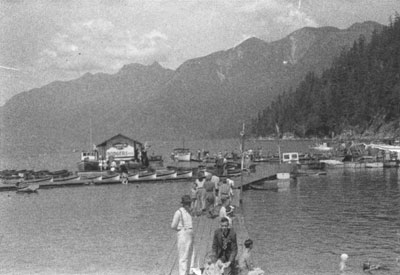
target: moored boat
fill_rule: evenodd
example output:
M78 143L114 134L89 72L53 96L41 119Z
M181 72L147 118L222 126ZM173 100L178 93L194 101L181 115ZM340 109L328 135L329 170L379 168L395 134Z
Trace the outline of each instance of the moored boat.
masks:
M50 181L54 178L52 176L48 176L46 177L35 179L26 180L20 181L21 182L17 183L17 187L19 185L24 185L39 184L43 183L52 182Z
M141 171L139 174L139 180L143 180L156 179L157 176L155 171Z
M175 162L176 161L191 161L191 155L192 155L189 149L187 148L175 148L173 151L172 156Z
M120 174L113 173L115 174L103 175L101 176L101 180L104 181L116 181L120 180Z
M192 178L193 176L193 170L189 169L191 170L185 170L177 171L177 177L180 178Z
M177 176L177 171L175 170L157 170L156 173L156 177L157 179L161 179L176 178Z
M139 178L139 173L137 172L132 172L134 173L129 173L128 176L128 181L132 181L140 179Z
M18 188L17 188L16 192L19 193L32 193L37 192L38 188L39 190L40 185L38 184L30 184L24 187Z
M71 176L55 178L53 178L49 181L52 182L59 182L59 183L61 182L76 181L80 180L80 176L78 175L73 175Z

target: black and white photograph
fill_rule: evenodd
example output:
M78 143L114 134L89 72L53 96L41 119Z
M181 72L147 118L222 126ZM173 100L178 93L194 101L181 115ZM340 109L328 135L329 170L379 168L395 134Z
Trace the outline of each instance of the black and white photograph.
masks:
M400 0L30 0L0 0L0 274L79 275L399 275L400 269Z

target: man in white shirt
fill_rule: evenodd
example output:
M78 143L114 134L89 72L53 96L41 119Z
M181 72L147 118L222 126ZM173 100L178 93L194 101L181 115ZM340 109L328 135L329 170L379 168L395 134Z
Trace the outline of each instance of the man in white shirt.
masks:
M172 221L171 228L177 231L177 242L179 262L179 275L187 275L190 269L190 260L192 255L194 234L193 235L192 218L190 208L192 201L190 195L184 195L181 202L182 206L175 213Z

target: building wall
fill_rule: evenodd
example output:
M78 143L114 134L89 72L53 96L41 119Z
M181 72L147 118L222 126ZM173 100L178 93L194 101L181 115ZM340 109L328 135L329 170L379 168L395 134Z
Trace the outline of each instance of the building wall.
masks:
M103 146L99 146L97 147L99 158L106 159L106 153L109 149L114 147L118 150L123 150L124 146L129 145L137 149L138 150L140 150L142 143L139 142L123 136L118 135L102 143L102 144L106 144Z

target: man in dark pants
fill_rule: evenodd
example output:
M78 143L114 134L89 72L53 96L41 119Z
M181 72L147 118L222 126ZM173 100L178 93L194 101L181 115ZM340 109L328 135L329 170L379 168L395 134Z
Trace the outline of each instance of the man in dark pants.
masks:
M229 228L229 221L226 217L222 217L220 224L220 228L215 231L212 246L212 250L218 258L223 262L225 266L223 275L232 275L232 269L234 268L235 258L238 251L236 234L233 229L234 228Z

